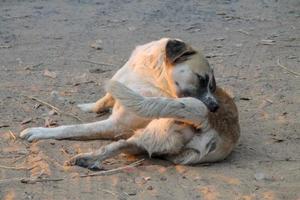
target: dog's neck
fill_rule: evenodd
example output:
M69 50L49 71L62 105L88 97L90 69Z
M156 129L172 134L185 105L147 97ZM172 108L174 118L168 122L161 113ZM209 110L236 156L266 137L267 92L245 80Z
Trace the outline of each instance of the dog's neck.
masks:
M164 37L163 39L149 43L144 45L138 46L132 54L127 64L132 67L135 72L140 74L145 79L143 80L147 82L156 87L166 94L166 96L175 97L169 85L167 73L166 69L167 65L165 57L166 56L165 49L168 39Z

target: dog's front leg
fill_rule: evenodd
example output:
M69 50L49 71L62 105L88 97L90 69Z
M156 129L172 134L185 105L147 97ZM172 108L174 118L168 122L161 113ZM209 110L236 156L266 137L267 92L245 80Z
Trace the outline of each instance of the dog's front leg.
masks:
M30 128L24 130L20 133L20 137L29 141L44 139L115 139L116 135L122 133L122 127L116 123L116 121L111 118L102 121L84 124L74 125L61 126L53 128L46 128L42 127Z
M195 98L190 97L182 98L175 98L153 97L144 97L135 92L124 85L116 81L110 81L107 88L108 92L110 92L115 99L119 101L122 105L131 111L142 117L147 118L155 119L156 118L173 118L180 121L188 122L196 126L200 126L203 128L208 126L207 116L208 110L204 103L199 100Z

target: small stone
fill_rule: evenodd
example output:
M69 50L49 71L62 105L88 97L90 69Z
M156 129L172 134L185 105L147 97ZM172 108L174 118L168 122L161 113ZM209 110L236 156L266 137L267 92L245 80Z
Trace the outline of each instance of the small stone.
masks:
M97 73L97 74L106 72L107 71L109 70L105 70L100 68L96 68L94 69L89 69L89 72L92 73Z
M147 188L147 190L153 190L153 188L150 184Z
M136 29L137 28L133 26L129 26L128 29L130 31L135 31Z
M102 42L103 44L102 40L97 40L89 46L91 46L91 47L97 50L101 50L102 48Z
M224 15L222 16L226 15L226 12L220 11L221 12L217 12L216 15Z
M136 177L135 180L136 185L137 184L141 184L142 185L146 183L147 181L142 177Z
M223 37L218 37L220 38L216 38L213 40L218 41L222 41L226 39Z
M64 102L66 100L62 97L61 97L58 91L52 91L50 94L51 98L54 100L56 100Z
M264 39L260 41L260 44L267 45L271 45L275 43L275 40L265 39Z
M53 115L57 115L57 112L54 110L52 110L48 112L48 115L53 116Z
M291 59L296 59L298 57L296 56L295 56L291 55L293 56L289 56L286 58Z
M262 180L263 180L267 177L266 176L264 173L260 172L259 172L254 175L254 176L257 181Z
M43 75L50 78L55 79L57 76L58 75L54 72L50 71L47 69L46 68Z
M168 179L165 177L161 177L160 180L162 181L166 181Z
M130 196L134 196L138 193L137 192L133 190L126 193Z
M143 185L144 184L152 178L150 177L136 177L135 179L135 183L138 184L142 184Z
M37 9L43 9L45 7L41 6L35 6L32 8Z

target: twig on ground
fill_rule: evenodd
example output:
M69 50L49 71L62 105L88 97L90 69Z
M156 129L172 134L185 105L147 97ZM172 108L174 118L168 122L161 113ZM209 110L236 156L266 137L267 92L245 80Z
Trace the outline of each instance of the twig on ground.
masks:
M258 160L258 163L271 162L299 162L300 160L294 159L274 159L272 160Z
M109 190L103 189L99 189L102 191L108 193L117 198L122 200L126 200L127 198L120 194L117 194ZM123 195L129 196L127 193L123 192L125 194Z
M10 127L9 126L11 125L5 124L0 124L0 128Z
M16 137L14 133L10 130L9 131L10 136L14 139L12 140L16 140Z
M24 68L26 70L31 70L40 66L44 64L45 63L37 63L39 64L29 65Z
M131 168L139 165L144 161L144 159L140 159L142 160L139 160L128 165L121 167L109 170L97 172L83 175L80 175L80 177L85 177L96 176L100 176L107 175L113 173L115 173L121 171L125 169Z
M61 114L64 115L72 117L76 119L81 122L83 122L83 120L77 116L72 113L66 113L62 111L58 108L42 100L35 97L31 96L24 95L25 97L38 102L47 106L51 108L56 111L56 112Z
M71 157L71 155L67 152L68 151L63 148L61 148L61 150L67 157Z
M19 170L30 170L30 168L23 167L19 167L9 166L0 165L0 168L5 169Z
M116 197L117 197L119 196L115 193L109 190L103 189L99 189L102 191L110 194Z
M20 19L32 17L32 15L23 15L21 16L2 16L2 18L10 20L8 19Z
M63 178L22 178L20 179L21 183L32 184L34 184L38 182L42 182L55 181L61 181L65 179Z
M273 105L273 101L272 101L269 99L264 99L265 102L267 102L267 104L265 104L258 109L257 110L257 111L250 116L249 119L253 118L253 117L259 113L259 110L262 110L267 107L271 105L272 103Z
M21 151L17 151L15 152L9 152L8 151L9 155L5 155L4 151L3 153L2 151L2 155L0 155L0 158L16 158L22 156L27 156L28 154L28 152ZM16 154L18 155L13 155Z
M102 62L98 62L86 60L77 60L80 62L84 62L98 65L114 66L116 66L116 65L109 63Z
M207 58L221 57L232 56L237 55L237 53L235 52L227 54L219 53L212 53L205 56Z
M3 183L5 183L15 181L20 181L25 178L10 178L8 179L0 179L0 184Z
M236 31L242 33L244 34L249 35L250 35L250 33L241 29L240 29Z
M0 184L3 183L5 183L15 181L20 181L22 183L29 184L33 184L39 182L57 181L61 181L65 179L63 178L36 178L20 177L22 178L18 178L4 179L0 180Z
M285 66L281 64L279 59L278 57L277 64L278 66L282 68L288 72L293 74L297 76L300 76L300 73L295 72L289 69Z
M273 101L269 99L265 99L265 101L271 104L273 104Z
M22 155L18 157L14 160L13 159L12 163L15 163L20 160L26 157L28 155L24 154L26 155Z
M0 48L11 48L13 46L9 45L0 45Z

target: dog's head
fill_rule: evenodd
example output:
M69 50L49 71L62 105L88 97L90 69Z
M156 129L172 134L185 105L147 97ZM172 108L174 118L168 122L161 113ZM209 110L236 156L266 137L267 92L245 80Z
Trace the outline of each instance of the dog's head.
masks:
M205 57L201 53L200 51L197 51L187 44L179 40L174 40L170 39L167 43L166 48L166 59L167 65L168 81L170 85L172 91L179 97L194 97L202 101L207 107L211 112L216 112L219 107L219 105L214 95L216 88L216 83L213 71Z

